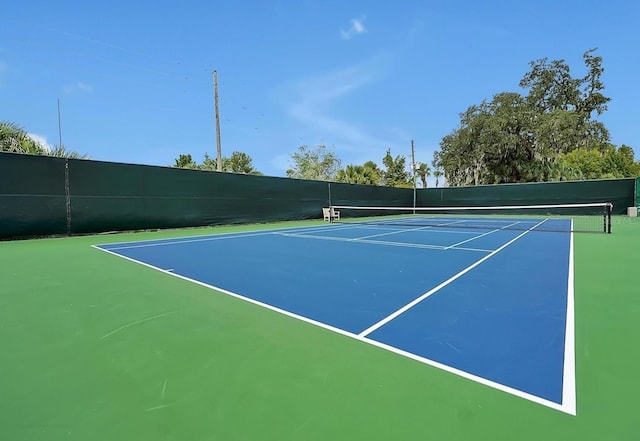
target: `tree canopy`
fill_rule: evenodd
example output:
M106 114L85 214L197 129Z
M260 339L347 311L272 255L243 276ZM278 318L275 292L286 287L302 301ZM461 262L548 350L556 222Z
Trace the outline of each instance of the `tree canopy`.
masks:
M415 164L415 170L416 174L420 179L422 184L422 188L427 188L428 186L427 179L431 174L431 168L425 163Z
M235 173L251 174L256 175L261 175L263 174L253 166L252 159L249 155L243 152L237 151L233 151L230 157L223 157L222 161L223 171Z
M604 84L601 79L604 70L601 59L593 49L582 54L587 73L581 77L572 76L568 64L563 60L549 61L545 58L530 62L530 69L518 84L529 93L502 92L495 95L492 100L473 105L460 115L460 126L442 138L439 151L435 151L433 165L442 170L449 185L470 185L557 180L577 175L581 167L592 167L595 163L585 158L610 154L609 133L603 123L595 118L605 112L610 99L603 94ZM633 174L634 167L603 168L589 171L584 176L599 177ZM573 150L579 150L582 160L578 161ZM626 145L623 154L634 153Z
M180 154L178 158L175 159L175 162L173 166L177 168L187 168L194 169L198 168L198 166L192 158L191 154Z
M25 154L42 155L78 159L84 159L89 156L69 149L63 145L59 145L49 149L39 143L30 136L24 128L14 123L3 120L0 124L0 152L20 153Z
M222 157L222 163L223 171L226 172L259 175L263 174L255 168L252 163L252 158L244 152L234 151L230 157ZM211 157L205 152L203 163L199 164L195 162L190 154L180 154L178 158L175 159L174 167L181 168L215 171L217 170L217 159Z
M328 181L336 179L340 169L341 161L336 155L333 150L321 144L315 148L311 148L306 145L302 145L290 156L293 162L292 167L286 170L287 177L293 178Z
M354 184L373 185L378 185L379 181L379 176L376 175L373 169L362 165L347 165L347 167L338 171L336 179L338 182L342 182Z
M391 154L390 149L387 149L386 155L383 157L382 162L386 169L382 171L382 181L383 185L395 187L412 187L412 175L407 171L406 162L406 156L398 155L394 158Z

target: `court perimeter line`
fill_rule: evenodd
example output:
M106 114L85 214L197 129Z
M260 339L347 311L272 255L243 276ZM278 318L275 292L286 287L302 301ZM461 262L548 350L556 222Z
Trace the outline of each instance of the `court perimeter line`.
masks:
M566 412L575 416L577 414L576 395L575 354L575 321L574 288L574 244L573 221L571 219L571 227L569 253L569 269L567 293L567 307L565 337L563 384L562 404Z
M451 277L432 289L371 326L358 334L360 337L364 337L376 330L418 304L427 298L451 283L496 254L522 237L546 221L548 219L544 219L533 227L525 231L511 240L461 271Z
M217 291L221 293L287 316L344 336L363 342L442 370L484 385L510 394L547 407L567 413L571 413L563 405L511 387L483 378L455 368L374 340L294 313L285 310L277 307L194 279L164 270L152 265L111 251L95 245L91 246L96 249L112 255L141 265L180 279Z

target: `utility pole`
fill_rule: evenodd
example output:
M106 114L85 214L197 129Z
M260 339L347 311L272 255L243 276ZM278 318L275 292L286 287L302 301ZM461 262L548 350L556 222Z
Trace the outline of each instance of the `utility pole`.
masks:
M417 213L416 212L415 210L416 206L417 192L416 185L416 166L415 159L414 142L415 141L411 140L411 148L412 162L411 162L413 177L413 214Z
M66 156L64 160L65 169L64 180L65 197L66 215L66 219L67 235L71 235L72 231L71 215L72 215L71 207L70 190L69 160ZM62 142L61 117L60 103L60 99L58 97L57 102L58 118L59 138L58 153L64 154L65 152Z
M61 124L61 120L60 101L58 97L57 101L58 115L59 136L59 148L62 149L62 137Z
M222 155L221 150L220 127L219 116L218 93L217 72L215 69L213 72L214 98L215 117L216 129L217 157L217 171L222 171Z

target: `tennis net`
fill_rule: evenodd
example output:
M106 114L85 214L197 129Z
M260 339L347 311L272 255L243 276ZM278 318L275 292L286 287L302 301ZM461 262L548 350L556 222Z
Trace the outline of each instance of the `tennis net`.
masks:
M558 232L588 232L611 233L611 221L612 203L602 203L569 204L561 205L535 205L468 207L385 207L337 205L330 207L333 211L332 222L378 225L391 225L401 227L430 228L473 228L491 230L524 230Z

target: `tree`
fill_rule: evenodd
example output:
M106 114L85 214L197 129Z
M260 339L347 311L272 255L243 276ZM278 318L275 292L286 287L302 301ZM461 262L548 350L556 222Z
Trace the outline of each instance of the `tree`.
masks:
M175 163L174 167L181 168L185 168L194 169L198 167L196 163L193 160L191 155L189 154L180 154L178 158L176 160L175 158Z
M583 54L583 60L589 72L582 78L573 78L570 73L570 69L564 60L555 60L549 63L546 58L529 62L531 69L522 79L519 84L522 88L529 89L527 99L533 108L541 112L553 112L557 110L574 111L587 120L594 111L598 116L605 111L610 98L604 96L602 92L604 85L600 78L604 70L602 66L602 57L593 55L597 49L590 49Z
M63 145L56 146L50 150L29 136L25 129L14 123L6 122L0 122L0 152L7 152L27 154L51 156L64 158L79 159L87 159L88 155L79 153L68 149Z
M635 157L633 149L629 146L623 144L618 149L613 145L608 146L607 150L609 154L605 161L607 167L607 171L613 170L617 170L618 176L616 177L640 177L640 161L634 161L634 157Z
M631 147L624 145L618 148L611 143L598 149L592 148L580 147L560 156L558 163L558 168L556 175L557 180L584 179L614 178L635 177L640 176L640 161L634 161L634 153Z
M427 181L427 177L431 176L431 171L430 167L426 164L424 163L420 163L420 164L416 169L416 173L421 180L422 184L422 188L427 188L428 184Z
M42 154L36 142L31 139L23 128L14 123L8 122L0 122L0 151L18 153L23 153Z
M51 151L47 153L49 157L50 156L66 158L73 159L87 159L90 157L86 154L82 154L76 151L71 150L67 149L65 145L56 145Z
M338 182L342 182L354 184L377 185L378 178L372 168L359 165L348 165L346 168L338 171L336 179Z
M603 163L604 159L602 153L595 149L577 148L565 154L561 155L559 163L562 172L561 177L565 177L568 170L574 175L578 175L575 171L579 171L579 176L583 179L594 179L602 177Z
M207 152L205 152L204 159L203 163L198 165L197 164L197 168L202 170L217 171L217 159L213 159L209 156ZM224 163L224 158L223 160L223 165Z
M230 157L223 157L222 163L223 167L223 171L227 172L249 174L257 175L261 175L263 174L253 167L251 158L248 154L238 151L234 151Z
M602 58L594 55L594 50L588 50L583 56L588 73L579 79L571 76L569 67L563 59L550 62L545 58L530 63L531 70L525 74L519 84L529 92L526 96L511 92L497 93L491 101L471 106L460 116L460 126L451 133L442 138L439 151L434 154L434 167L442 169L449 185L473 185L509 182L525 182L549 180L558 174L558 158L577 148L600 148L609 142L609 134L604 124L592 118L606 110L609 99L602 94L604 86L600 78L603 71Z
M406 169L406 156L397 155L394 159L388 148L386 154L383 159L383 165L387 168L382 173L382 179L383 185L394 187L413 187L411 174Z
M442 175L443 177L443 173L440 169L436 169L435 171L434 169L433 175L435 178L435 187L437 188L439 185L439 179Z
M382 175L382 171L376 163L372 161L368 161L363 164L363 168L370 170L371 172L372 181L372 185L380 185Z
M327 181L335 179L340 169L340 159L324 145L319 145L314 150L305 145L298 147L298 151L292 154L293 166L286 171L288 177L292 178Z
M222 168L225 172L262 175L262 173L253 167L251 158L248 154L238 151L234 151L230 157L222 157ZM175 161L174 167L196 169L208 171L217 171L217 159L211 158L205 151L203 163L197 164L192 158L191 154L181 154Z
M15 123L4 121L0 123L0 151L6 152L23 153L41 155L45 154L46 150L30 137L24 129Z

